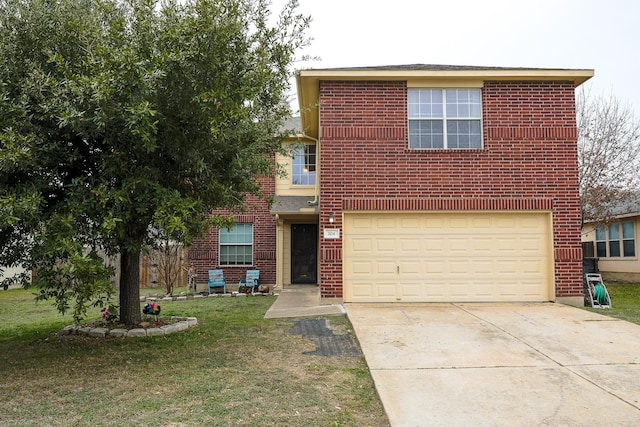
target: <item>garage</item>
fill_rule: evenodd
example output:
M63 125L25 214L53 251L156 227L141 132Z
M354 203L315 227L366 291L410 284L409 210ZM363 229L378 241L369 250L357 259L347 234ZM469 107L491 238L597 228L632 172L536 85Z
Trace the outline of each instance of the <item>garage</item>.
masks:
M362 213L344 213L343 259L344 302L469 302L548 301L554 299L551 212L516 212Z

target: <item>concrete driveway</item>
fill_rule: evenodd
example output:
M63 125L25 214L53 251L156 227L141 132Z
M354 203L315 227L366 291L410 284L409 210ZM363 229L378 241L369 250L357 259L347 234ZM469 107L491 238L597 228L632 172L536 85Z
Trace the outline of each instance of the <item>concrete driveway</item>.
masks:
M529 304L349 304L344 307L353 326L392 426L601 426L631 426L640 424L640 326L573 307L551 303Z

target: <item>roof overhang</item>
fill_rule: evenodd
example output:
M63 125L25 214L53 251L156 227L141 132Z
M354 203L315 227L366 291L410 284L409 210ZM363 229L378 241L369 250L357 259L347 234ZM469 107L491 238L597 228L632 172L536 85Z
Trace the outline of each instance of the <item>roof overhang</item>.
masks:
M319 211L317 202L313 196L275 196L275 200L271 207L270 213L282 216L289 215L317 215Z
M387 67L376 68L372 67L363 68L321 69L300 70L297 74L297 85L298 97L304 133L317 139L319 135L318 108L319 98L319 84L320 80L360 81L364 80L407 81L412 86L421 83L451 85L462 84L468 82L475 86L485 81L571 81L575 88L594 76L594 69L553 69L519 68L461 67L449 69L395 69Z
M597 219L585 220L583 225L600 224L614 222L623 220L627 219L640 218L640 211L635 211L631 212L611 215L607 220L602 219L596 220Z

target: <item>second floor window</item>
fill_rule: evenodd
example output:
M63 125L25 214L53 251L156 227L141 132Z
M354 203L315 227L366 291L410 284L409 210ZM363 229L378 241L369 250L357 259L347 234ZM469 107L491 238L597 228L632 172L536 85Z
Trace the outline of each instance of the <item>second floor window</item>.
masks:
M481 89L439 89L413 88L408 90L409 145L409 149L469 149L482 148L481 101Z
M636 257L635 244L635 231L633 222L624 222L622 223L617 223L606 226L600 226L596 228L596 249L598 257Z
M316 144L304 144L294 148L293 153L294 156L292 165L292 181L293 185L315 185L316 181Z

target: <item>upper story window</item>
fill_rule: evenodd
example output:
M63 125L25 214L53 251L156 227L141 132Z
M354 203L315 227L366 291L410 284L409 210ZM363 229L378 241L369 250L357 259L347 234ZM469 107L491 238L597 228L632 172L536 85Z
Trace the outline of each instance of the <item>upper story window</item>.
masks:
M253 261L252 255L253 251L253 224L247 223L239 223L234 225L231 229L223 228L219 229L220 258L219 261L220 265L252 265Z
M596 249L598 257L636 257L635 246L635 234L633 222L624 222L622 223L617 223L606 226L600 226L596 228Z
M315 185L316 181L316 144L304 144L294 148L293 153L294 156L292 164L292 181L293 185Z
M408 90L409 145L409 149L473 149L482 147L482 130L481 89L437 89L413 88Z

